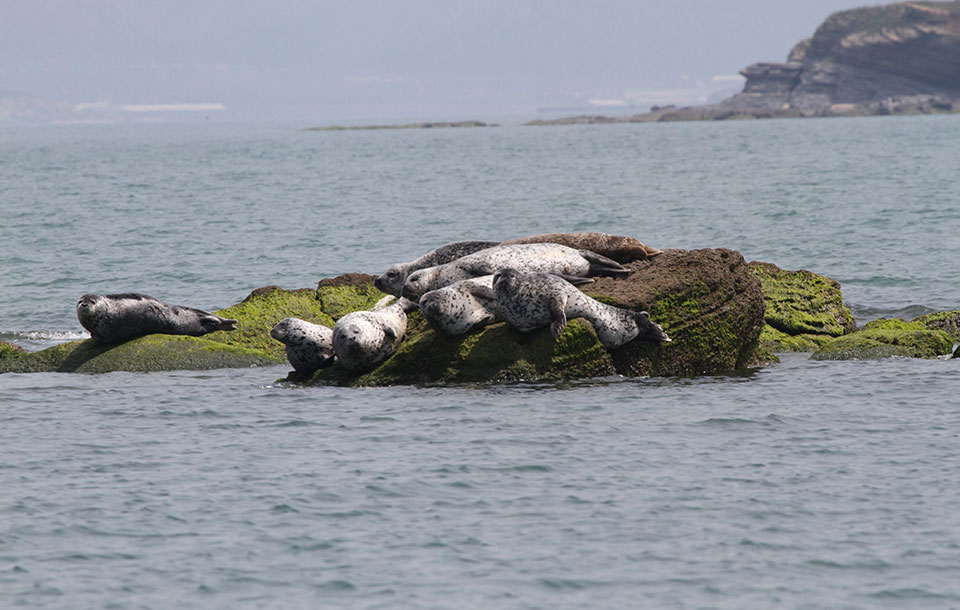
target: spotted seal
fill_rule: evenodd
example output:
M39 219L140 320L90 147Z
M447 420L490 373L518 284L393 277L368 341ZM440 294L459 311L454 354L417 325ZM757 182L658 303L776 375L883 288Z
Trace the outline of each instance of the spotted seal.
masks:
M461 335L482 327L502 320L493 290L493 274L459 281L447 286L428 292L421 297L419 304L422 315L432 327L447 335ZM575 285L592 283L594 279L570 277L568 281Z
M91 333L93 340L102 343L117 343L150 334L163 334L200 336L211 332L223 330L235 330L237 320L223 318L198 309L167 304L147 295L136 293L124 293L107 295L85 294L79 297L76 308L78 318L82 326Z
M474 240L453 242L437 248L410 262L391 265L388 269L374 280L374 286L382 292L400 297L404 282L409 274L420 269L449 263L461 257L499 244L499 242Z
M576 249L588 250L622 263L627 263L637 260L642 260L662 254L663 251L646 245L635 238L599 232L576 232L574 233L556 233L536 235L513 239L502 242L503 245L535 243L556 243Z
M636 338L654 341L667 342L672 341L659 325L651 321L646 311L637 312L607 305L589 297L568 282L554 275L539 273L524 273L508 267L493 276L493 289L502 316L510 324L522 332L528 332L549 325L553 336L557 337L564 330L568 318L582 317L588 320L593 326L601 343L608 349L619 347Z
M405 335L407 322L407 313L417 308L417 303L403 298L397 299L394 303L386 305L394 297L385 297L370 311L357 311L345 315L337 321L333 329L333 349L340 364L349 371L356 373L367 372L389 357L394 352Z
M333 330L328 327L292 317L288 317L277 323L270 331L270 337L286 345L286 355L289 362L298 373L309 375L318 370L332 365L335 358L333 347Z
M424 293L452 284L457 281L496 273L500 269L511 267L522 271L551 273L574 277L610 276L619 277L627 275L632 272L611 259L586 250L578 250L558 244L548 243L505 245L492 247L460 258L447 264L422 269L409 274L402 291L404 297L417 302Z

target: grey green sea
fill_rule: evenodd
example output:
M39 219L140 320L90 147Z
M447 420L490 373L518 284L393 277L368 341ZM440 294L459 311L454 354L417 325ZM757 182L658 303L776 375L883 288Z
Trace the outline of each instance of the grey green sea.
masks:
M507 384L380 388L298 387L280 383L289 366L141 374L0 374L0 608L112 609L221 608L404 608L903 609L960 608L960 359L823 362L803 353L782 355L779 364L714 377L607 378L552 384ZM747 258L834 277L858 323L960 308L960 115L536 127L508 124L490 128L308 132L290 124L68 125L0 128L0 338L33 351L85 336L73 310L79 294L135 291L209 311L233 305L259 286L314 287L320 279L350 272L375 273L448 242L564 231L603 231L633 236L656 248L732 248Z

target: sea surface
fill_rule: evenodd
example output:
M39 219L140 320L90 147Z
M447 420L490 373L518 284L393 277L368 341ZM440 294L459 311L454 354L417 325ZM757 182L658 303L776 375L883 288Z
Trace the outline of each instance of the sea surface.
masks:
M811 362L805 354L789 354L779 364L725 376L590 380L574 383L360 389L286 387L287 366L200 372L0 375L0 608L458 608L698 608L761 609L960 608L960 359ZM837 279L858 322L960 308L960 115L938 116L432 130L308 132L283 124L84 125L0 129L0 338L36 350L84 336L73 307L81 293L145 292L165 301L213 310L237 303L259 286L314 287L319 279L347 272L375 273L455 239L503 239L542 232L595 230L630 235L658 248L726 247L786 269L808 269Z

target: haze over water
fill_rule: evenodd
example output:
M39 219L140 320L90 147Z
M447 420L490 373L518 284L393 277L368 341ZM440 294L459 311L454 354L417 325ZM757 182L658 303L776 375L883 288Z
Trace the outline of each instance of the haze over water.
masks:
M369 389L293 388L275 384L288 367L210 372L0 375L0 607L231 608L395 607L944 608L960 606L960 520L956 515L960 377L955 361L812 362L791 354L781 364L732 376L672 379L607 379L571 384ZM168 302L215 310L238 302L258 286L311 287L321 278L348 272L375 273L451 240L505 238L543 232L597 230L630 235L659 248L727 247L786 269L804 268L836 278L858 321L959 307L960 193L955 183L960 116L820 120L366 132L303 132L290 125L93 126L5 129L0 140L0 337L38 349L81 334L73 304L82 293L142 291Z

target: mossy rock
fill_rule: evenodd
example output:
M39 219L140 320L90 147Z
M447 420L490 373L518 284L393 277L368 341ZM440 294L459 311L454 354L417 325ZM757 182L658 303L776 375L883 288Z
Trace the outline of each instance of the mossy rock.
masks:
M27 353L16 357L0 359L0 372L16 372L20 373L49 372L103 373L118 371L147 372L177 370L204 370L222 368L240 368L279 364L279 359L262 352L241 347L231 346L204 338L164 335L150 335L119 344L106 345L90 340L68 342L37 352Z
M335 277L322 279L319 283L316 292L319 303L324 313L334 321L351 312L372 309L375 304L386 295L373 286L374 275L351 273Z
M19 358L28 353L27 351L20 347L12 343L0 340L0 360L8 358Z
M913 321L921 324L926 328L932 330L942 330L946 332L950 335L954 342L960 342L960 311L948 311L936 312L915 318Z
M760 337L761 344L774 352L813 352L835 338L829 335L809 334L789 335L772 327L766 323Z
M947 333L941 330L929 330L922 323L905 321L898 319L880 319L870 323L857 332L834 339L812 354L810 359L819 360L849 360L882 359L896 356L914 358L935 358L950 353L953 347L953 341Z
M82 372L196 370L272 365L285 362L285 346L268 336L270 330L280 319L293 316L320 324L333 325L333 319L324 313L315 291L311 289L285 290L274 285L254 290L241 304L218 311L218 315L239 320L235 331L220 331L197 337L151 335L116 345L103 345L90 340L65 343L38 352L6 355L0 360L0 372Z
M211 333L204 338L231 346L240 347L262 351L280 360L285 360L285 346L271 337L268 333L279 321L287 317L294 317L331 327L334 325L334 319L324 311L322 302L314 290L307 288L292 290L286 290L276 286L268 286L255 290L240 303L214 313L223 317L238 319L237 329L233 331Z
M760 279L766 306L765 320L771 331L765 333L761 340L774 351L810 351L832 339L856 331L856 323L848 308L844 305L840 285L836 280L804 270L786 271L770 263L751 262L749 268Z
M318 372L307 382L313 384L367 385L564 380L621 374L626 376L708 374L731 372L776 359L758 346L763 322L764 303L759 280L749 271L741 255L725 248L691 251L669 250L654 258L628 264L634 273L622 279L601 278L584 288L589 295L610 304L635 310L646 310L671 335L672 343L633 342L614 350L605 350L586 320L572 319L563 333L555 340L546 328L524 335L501 322L462 337L449 337L429 329L417 312L410 315L406 338L397 351L377 369L360 377L352 376L336 365ZM348 288L357 292L356 298L374 298L369 287L354 283ZM340 298L353 298L346 291ZM293 374L289 381L300 381Z
M390 358L375 370L359 377L353 376L337 365L316 373L310 383L362 386L377 386L410 384L561 380L615 375L616 371L609 353L600 344L590 324L580 319L572 320L558 338L554 339L547 328L528 334L519 333L502 322L463 337L450 337L429 329L413 333Z

